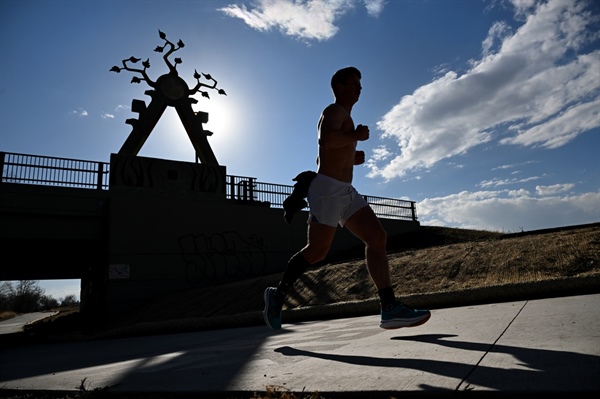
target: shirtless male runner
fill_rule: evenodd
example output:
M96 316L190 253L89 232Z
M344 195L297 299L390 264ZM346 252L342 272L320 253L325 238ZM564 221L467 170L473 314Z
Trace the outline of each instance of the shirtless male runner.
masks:
M307 196L309 207L307 242L306 246L292 256L277 287L268 287L264 293L265 307L263 313L266 324L272 329L277 330L281 329L281 314L285 298L295 282L309 266L324 259L330 249L338 224L348 229L365 243L366 263L370 276L378 291L381 305L381 316L380 327L386 329L417 326L426 322L431 315L429 310L415 310L397 301L392 287L386 249L387 241L387 234L371 208L365 200L352 185L353 171L354 166L365 162L364 151L356 150L357 142L367 140L369 136L369 127L361 125L355 126L351 116L352 107L358 101L361 91L361 73L356 67L346 67L336 72L330 81L335 101L324 109L318 123L318 167L316 177L311 181Z

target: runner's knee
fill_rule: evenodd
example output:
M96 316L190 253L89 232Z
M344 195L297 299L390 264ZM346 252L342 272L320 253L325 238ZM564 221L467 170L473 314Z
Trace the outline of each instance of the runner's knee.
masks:
M328 250L327 248L316 247L312 245L310 245L301 250L305 258L310 264L314 264L322 260L326 257Z
M368 247L375 248L385 248L387 244L387 234L384 229L380 229L369 234L368 233L367 239L365 243Z

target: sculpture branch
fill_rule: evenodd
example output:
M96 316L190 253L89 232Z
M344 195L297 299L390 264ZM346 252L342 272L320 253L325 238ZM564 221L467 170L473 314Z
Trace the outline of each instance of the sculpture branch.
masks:
M202 87L206 87L210 89L217 89L217 85L218 83L210 74L206 74L202 73L205 78L213 81L213 85L209 85L205 83L200 82L201 75L195 70L194 77L197 81L196 86L188 91L190 96L200 91L203 97L209 98L208 92L202 91L199 89ZM218 89L218 93L222 95L227 95L223 89Z
M159 30L159 37L165 42L163 46L157 46L153 51L163 53L168 46L168 49L162 58L169 69L169 74L178 76L177 68L177 64L183 63L181 58L174 58L173 63L168 59L172 54L186 46L181 39L175 44L168 40L165 33ZM114 66L109 70L118 73L122 70L125 70L136 73L141 74L142 78L136 77L132 78L131 83L140 83L142 80L147 82L149 86L156 88L156 82L152 81L147 74L146 71L150 66L149 58L142 63L143 69L129 67L128 62L134 64L142 60L133 56L129 58L122 60L123 67ZM216 88L218 83L210 74L198 73L195 69L194 76L197 82L194 88L188 90L188 97L200 92L203 97L209 98L208 92L199 89L203 87L216 90L220 95L226 95L225 90ZM213 82L212 84L199 82L202 75L206 79Z
M180 58L174 58L175 65L172 64L168 58L171 54L186 46L181 39L178 41L177 46L167 39L165 33L159 30L159 37L165 41L165 43L162 47L158 45L155 49L156 52L164 52L165 47L169 46L169 50L163 55L163 59L169 69L169 72L177 75L176 65L182 62Z
M142 79L136 77L132 79L131 83L139 83L143 80L147 82L151 87L155 87L155 83L150 79L145 70L150 67L149 59L145 61L141 64L145 67L142 69L132 68L127 65L127 62L136 63L142 59L131 56L130 58L122 60L123 67L121 68L117 66L113 66L110 70L119 74L121 70L125 70L136 73L140 73L142 75Z

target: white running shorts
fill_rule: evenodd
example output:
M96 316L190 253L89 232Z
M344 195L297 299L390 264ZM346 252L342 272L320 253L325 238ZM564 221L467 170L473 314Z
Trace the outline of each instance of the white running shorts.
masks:
M356 190L350 183L346 183L321 174L317 174L310 184L307 197L309 205L309 212L308 223L319 223L335 227L339 224L342 228L345 223L354 213L368 204L366 200Z

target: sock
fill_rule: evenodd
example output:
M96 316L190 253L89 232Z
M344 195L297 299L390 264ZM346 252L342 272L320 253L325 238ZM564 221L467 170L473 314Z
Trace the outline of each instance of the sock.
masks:
M384 310L389 310L396 304L396 300L393 289L392 287L387 287L382 289L378 290L378 294L380 298L381 309Z
M288 264L284 273L277 288L277 292L276 292L278 299L283 300L287 295L295 282L304 272L310 265L310 264L304 257L301 252L298 252L289 259Z

